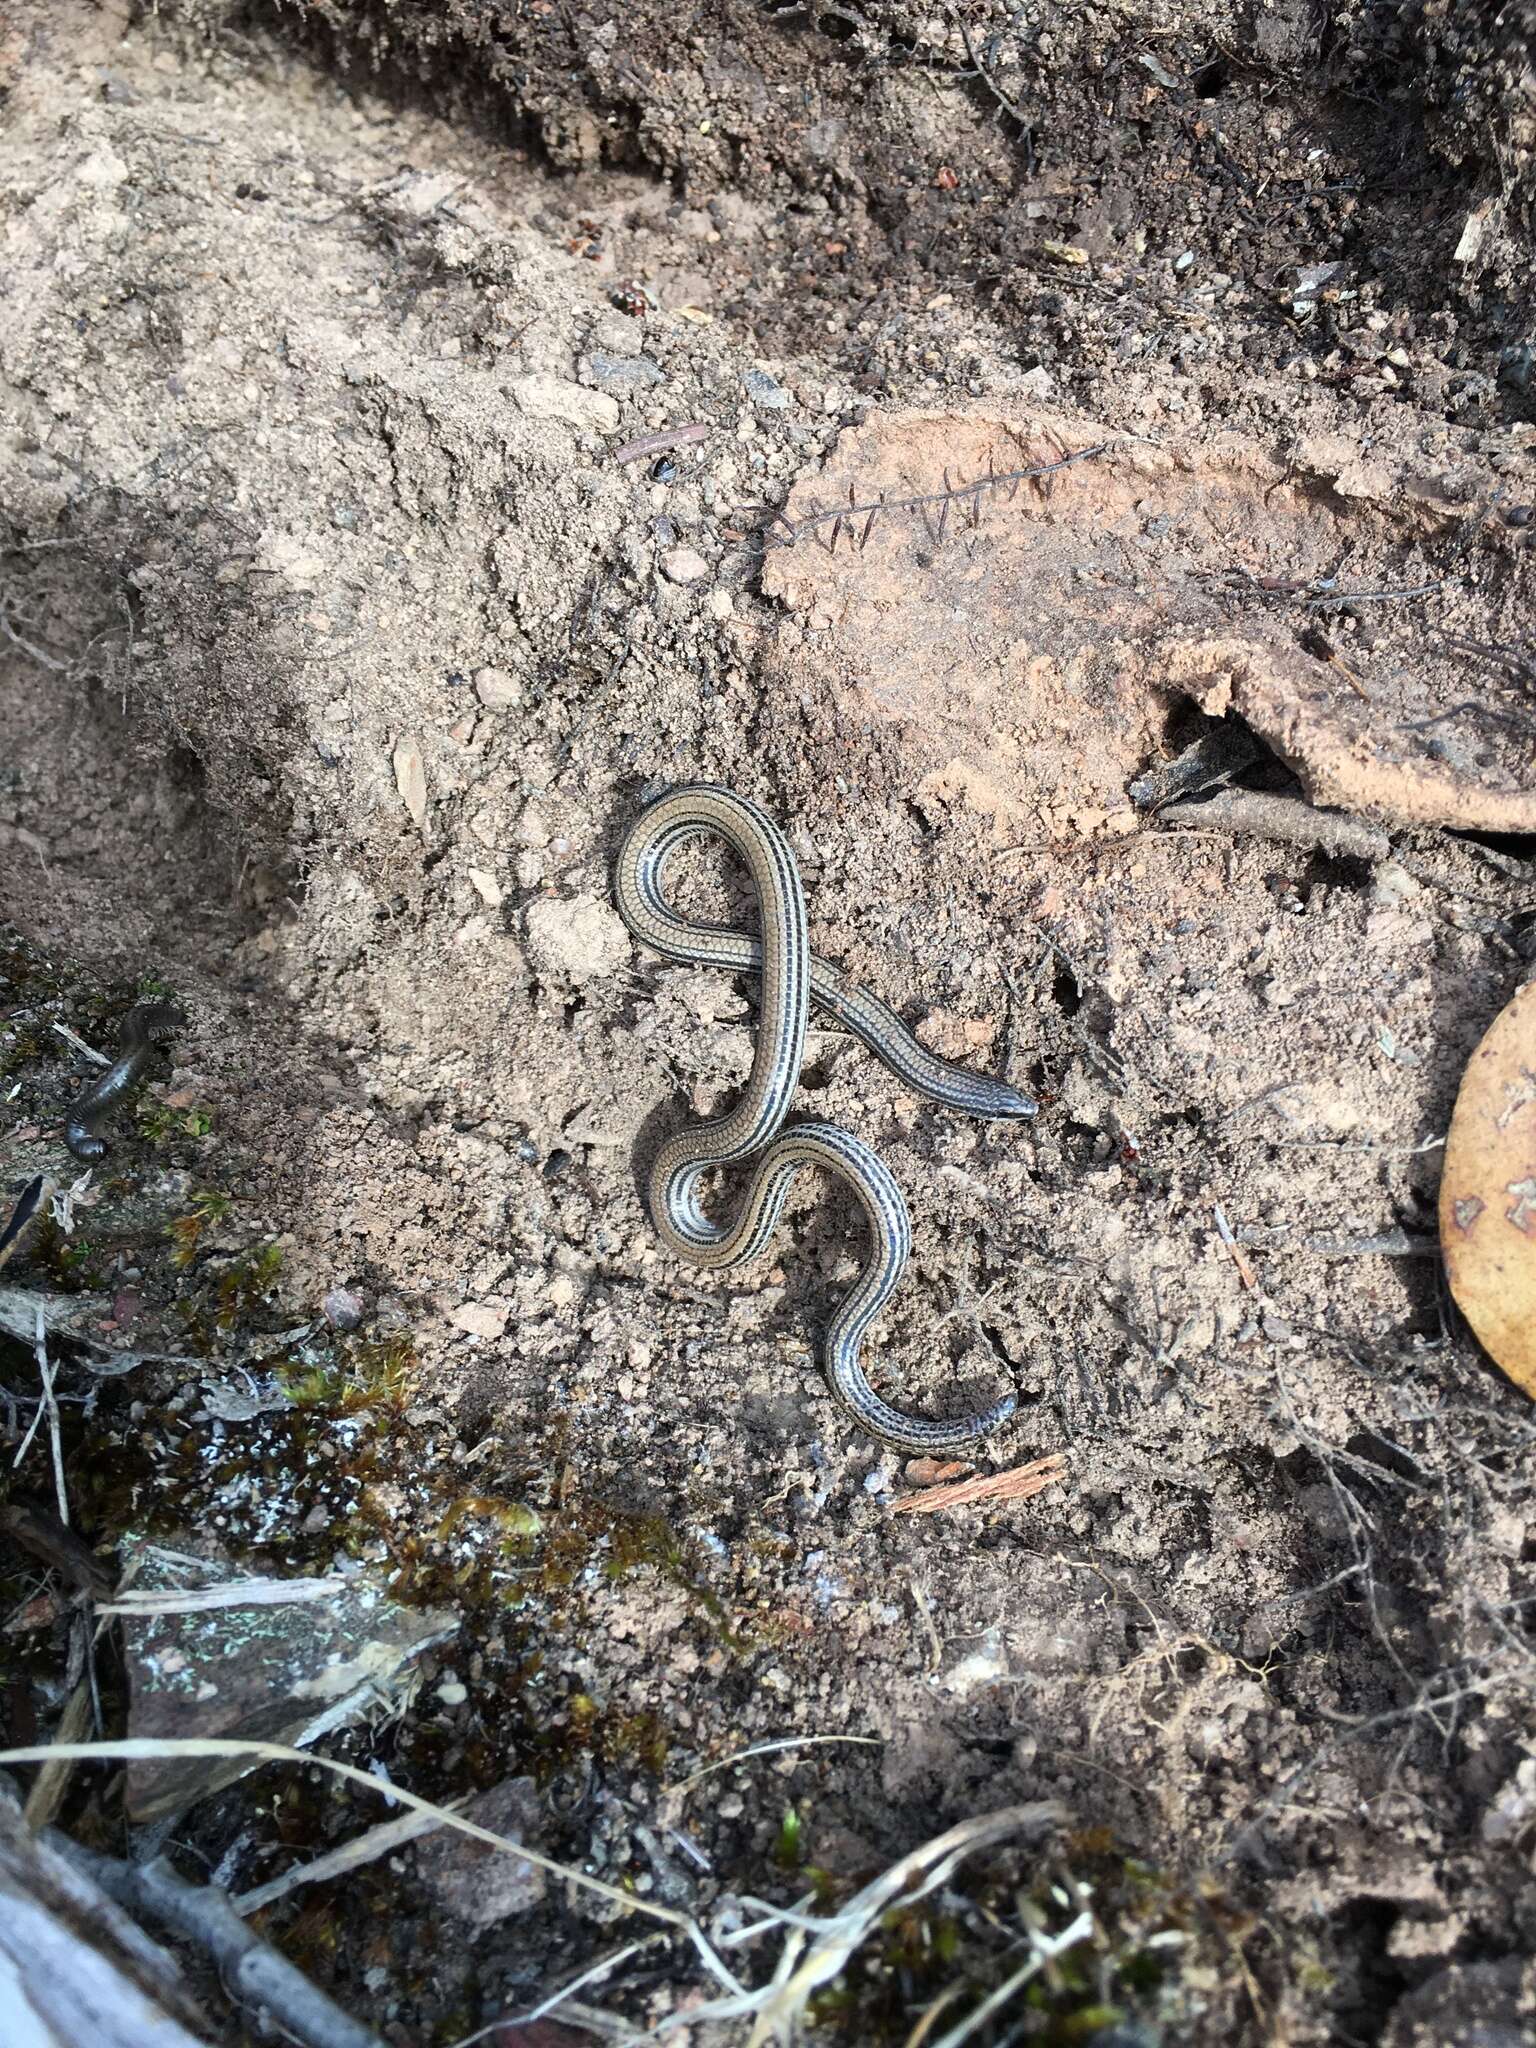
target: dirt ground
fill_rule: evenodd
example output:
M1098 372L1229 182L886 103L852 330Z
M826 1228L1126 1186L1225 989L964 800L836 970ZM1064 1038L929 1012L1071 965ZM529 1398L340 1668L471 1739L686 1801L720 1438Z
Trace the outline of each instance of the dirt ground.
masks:
M338 1738L338 1753L443 1798L532 1777L545 1853L696 1914L870 1874L946 1824L1017 1801L1060 1801L1069 1859L1133 1858L1222 1917L1224 1961L1165 1974L1130 2019L991 2038L1508 2045L1536 2038L1531 1409L1459 1325L1436 1254L1438 1153L1466 1057L1536 961L1536 561L1529 46L1439 15L1163 7L1141 24L1054 8L949 10L719 7L680 24L462 6L280 14L26 9L0 39L1 916L11 922L2 1179L74 1175L55 1133L82 1069L36 1020L63 1017L100 1043L145 974L171 986L191 1018L102 1199L206 1217L183 1258L103 1235L89 1285L168 1316L271 1242L241 1363L269 1391L335 1365L322 1304L354 1295L362 1336L409 1359L409 1388L344 1427L314 1399L238 1415L153 1361L95 1388L70 1440L81 1527L106 1555L133 1530L195 1531L264 1572L359 1558L463 1625L421 1663L413 1700ZM1035 1125L972 1123L911 1095L854 1042L814 1026L798 1105L877 1144L909 1196L916 1252L868 1359L883 1392L935 1416L1018 1393L982 1469L1060 1453L1066 1478L1028 1503L912 1516L902 1458L855 1435L825 1394L816 1336L860 1249L840 1191L802 1187L757 1268L695 1274L657 1247L642 1192L657 1140L726 1104L750 1065L755 990L643 955L610 908L613 851L647 795L688 780L738 787L785 824L805 876L814 946L887 997L935 1048L1039 1093ZM421 1849L274 1908L265 1931L392 2041L450 2043L618 1946L617 1909L552 1885L482 1927ZM1242 784L1343 809L1370 831L1365 851L1287 845L1157 816L1132 787L1218 720L1259 738ZM198 1807L176 1839L242 1889L360 1825L349 1797L230 1788ZM647 2024L703 1995L686 1943L620 1966L591 2002ZM750 919L739 881L710 850L689 859L688 901ZM5 1695L14 1740L57 1708L41 1647ZM681 1790L697 1770L759 1742L814 1737ZM697 422L708 432L628 461L628 441ZM22 1478L49 1494L41 1439Z

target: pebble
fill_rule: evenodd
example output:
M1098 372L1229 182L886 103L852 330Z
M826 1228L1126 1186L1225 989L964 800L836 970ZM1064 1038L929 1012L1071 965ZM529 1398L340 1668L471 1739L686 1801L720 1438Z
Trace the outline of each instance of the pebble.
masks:
M520 378L512 384L510 394L519 410L530 418L562 422L580 430L611 433L618 425L620 414L618 402L606 393L592 391L545 373L537 373Z
M742 380L744 389L756 405L766 410L785 410L791 405L791 396L776 380L763 371L750 370L744 373Z
M509 1312L509 1304L486 1301L465 1303L450 1312L449 1321L456 1327L474 1336L491 1339L500 1337L505 1328Z
M699 581L709 574L709 569L706 560L692 548L681 546L667 551L661 558L661 565L664 575L674 584L689 585Z
M494 666L486 666L475 672L474 685L479 700L486 708L497 709L516 705L522 700L522 688L520 682L505 670Z
M476 1929L486 1928L540 1904L548 1890L545 1871L521 1858L445 1829L416 1847L417 1872L444 1910ZM503 1782L470 1803L465 1816L486 1829L518 1841L532 1840L541 1829L542 1811L533 1778L523 1777Z
M361 1323L366 1309L362 1296L353 1290L338 1286L330 1289L323 1298L322 1311L333 1328L344 1331L355 1330Z
M626 358L595 349L582 357L578 366L581 373L593 382L607 387L631 391L639 391L665 382L664 373L652 359L643 355Z

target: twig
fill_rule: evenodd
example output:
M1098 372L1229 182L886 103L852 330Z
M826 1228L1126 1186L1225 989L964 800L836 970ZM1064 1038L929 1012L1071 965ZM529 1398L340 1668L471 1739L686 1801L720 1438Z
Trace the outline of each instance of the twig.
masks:
M1374 861L1390 858L1392 850L1389 834L1345 814L1323 811L1299 799L1260 792L1226 789L1201 799L1168 804L1158 813L1162 824L1174 827L1218 828L1236 835L1249 835L1331 855Z
M0 1229L0 1267L4 1266L15 1253L44 1208L53 1190L53 1183L44 1174L37 1174L26 1184Z
M94 1048L70 1027L60 1022L53 1021L50 1028L67 1041L94 1063L105 1066L111 1063L108 1057Z
M959 2048L996 2014L1004 2010L1017 1992L1044 1968L1072 1948L1093 1936L1096 1924L1092 1912L1085 1909L1059 1934L1052 1936L1037 1928L1028 1929L1031 1953L1026 1962L953 2028L934 2044L934 2048Z
M629 1944L607 1957L601 1959L569 1983L551 1994L530 2011L511 2023L519 2027L531 2027L574 1997L577 1992L602 1979L620 1964L653 1944L662 1937L652 1936Z
M0 632L4 633L6 639L22 653L49 671L61 674L68 674L73 666L70 662L61 661L25 638L12 627L3 604L0 602Z
M34 1351L42 1382L42 1398L13 1464L13 1470L20 1468L41 1420L47 1414L59 1519L67 1530L69 1523L68 1501L63 1467L59 1412L54 1391L53 1372L47 1349L47 1317L44 1305L40 1300L35 1306Z
M1237 1242L1256 1248L1295 1251L1325 1257L1385 1256L1418 1258L1439 1256L1440 1242L1434 1236L1410 1233L1400 1228L1373 1234L1350 1237L1333 1237L1315 1234L1287 1243L1288 1228L1269 1229L1246 1227L1237 1234Z
M321 1600L349 1589L350 1580L339 1575L325 1578L257 1578L199 1587L129 1590L97 1609L102 1616L145 1616L159 1614L186 1614L227 1607L301 1604Z
M385 2048L381 2037L346 2013L280 1954L246 1927L221 1888L189 1884L163 1856L143 1866L123 1863L84 1848L56 1833L50 1844L125 1909L151 1917L214 1959L227 1989L246 2010L269 2015L308 2048Z
M926 1592L914 1576L909 1576L908 1582L917 1612L927 1632L931 1660L928 1675L933 1676L941 1670L943 1659L943 1646L933 1616L932 1607Z
M1155 811L1167 805L1193 796L1215 784L1222 784L1261 757L1262 747L1250 729L1232 719L1209 726L1195 741L1170 760L1155 765L1128 786L1128 794L1138 810Z
M743 1898L742 1905L765 1916L724 1938L722 1945L738 1946L772 1930L785 1930L785 1944L771 1983L670 2017L663 2025L754 2017L746 2048L757 2048L769 2038L783 2043L793 2038L811 1995L842 1972L850 1957L892 1904L912 1905L948 1882L955 1868L971 1852L1021 1832L1059 1824L1067 1818L1066 1810L1053 1801L1007 1808L960 1824L903 1857L832 1916L823 1917L775 1907L752 1897Z
M1445 578L1437 578L1418 586L1368 591L1335 591L1309 600L1308 609L1319 609L1334 605L1410 599L1433 593L1443 587Z
M100 1598L109 1595L114 1585L114 1576L81 1538L45 1509L21 1499L14 1499L0 1510L0 1531L69 1581L74 1590Z
M1034 166L1033 139L1033 126L1029 119L996 82L995 78L982 64L972 42L968 26L958 10L951 6L949 10L959 32L967 57L975 72L999 106L1017 122L1022 130L1029 161L1028 168L1032 173Z
M706 441L713 430L709 422L691 422L674 427L663 429L637 437L622 444L611 451L611 459L620 464L626 464L680 447Z
M991 1503L1029 1499L1066 1476L1066 1458L1054 1453L1018 1468L990 1475L982 1475L944 1485L920 1489L898 1497L890 1503L890 1512L932 1512L984 1502Z
M35 1831L49 1825L57 1815L76 1767L75 1761L68 1753L70 1746L84 1737L92 1719L93 1687L83 1674L73 1686L58 1721L55 1747L58 1752L43 1765L29 1791L24 1808L26 1823Z
M1258 1280L1254 1268L1239 1246L1230 1224L1220 1203L1215 1203L1212 1212L1219 1236L1229 1252L1245 1286L1252 1291L1258 1288Z

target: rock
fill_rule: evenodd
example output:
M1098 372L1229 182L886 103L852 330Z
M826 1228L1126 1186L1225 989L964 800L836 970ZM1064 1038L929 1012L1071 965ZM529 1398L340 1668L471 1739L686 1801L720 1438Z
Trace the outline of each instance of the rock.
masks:
M757 370L748 370L742 377L743 388L756 405L765 410L786 410L791 404L791 395L768 374Z
M581 374L596 383L612 389L637 392L665 382L664 373L654 361L643 355L625 358L595 349L582 357L578 366Z
M509 1306L506 1302L488 1301L465 1303L450 1312L449 1321L456 1327L474 1336L490 1339L498 1338L503 1334L509 1314Z
M499 709L517 705L522 700L522 687L519 681L502 668L487 666L475 671L474 682L476 693L482 705L490 709Z
M1445 1143L1439 1203L1440 1234L1450 1291L1485 1350L1512 1380L1536 1400L1536 984L1526 984L1495 1018L1465 1067Z
M630 943L624 924L609 906L590 894L580 894L568 899L540 899L529 906L525 914L525 942L528 956L536 968L553 979L578 984L616 971L629 957Z
M230 1590L253 1585L252 1574L213 1553L196 1553L196 1539L188 1534L171 1550L140 1540L124 1546L124 1578L136 1594L205 1594L227 1603L183 1612L129 1613L122 1617L124 1652L130 1690L128 1733L133 1738L263 1739L302 1747L378 1705L414 1657L457 1632L458 1615L397 1605L367 1573L357 1572L326 1591L324 1599L304 1598L273 1604L229 1600ZM127 1772L127 1809L135 1823L177 1813L259 1766L256 1760L172 1756L130 1762Z
M538 1905L548 1891L545 1871L520 1857L444 1829L416 1847L417 1873L444 1910L477 1931ZM541 1809L532 1777L520 1777L503 1782L473 1801L466 1810L466 1818L494 1832L533 1844L541 1823Z
M328 1290L322 1301L322 1312L333 1328L344 1331L354 1330L361 1324L365 1311L365 1304L362 1296L353 1290L338 1286Z
M684 546L668 550L661 558L661 567L664 574L674 584L689 585L699 581L709 574L709 567L704 558L691 548Z
M499 907L503 900L503 892L494 875L483 869L471 867L466 870L470 882L487 906L493 909Z
M618 425L620 414L618 402L604 393L592 391L545 373L536 373L517 379L510 388L511 395L519 410L531 418L563 422L581 431L600 433L612 432Z
M393 755L393 766L397 789L418 831L424 828L427 808L427 791L423 759L419 745L412 737L402 737L396 745Z

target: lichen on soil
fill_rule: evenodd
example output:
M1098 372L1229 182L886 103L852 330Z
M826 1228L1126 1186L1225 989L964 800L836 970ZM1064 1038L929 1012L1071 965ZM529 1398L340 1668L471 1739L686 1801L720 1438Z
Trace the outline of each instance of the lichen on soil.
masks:
M1430 2045L1455 2011L1503 2047L1536 2026L1532 1417L1456 1320L1433 1256L1439 1147L1466 1058L1536 959L1530 7L1173 8L636 6L619 11L441 5L22 7L0 32L0 1201L38 1173L73 1184L58 1128L88 1069L57 1023L107 1052L132 1001L168 989L190 1020L113 1125L94 1181L0 1275L69 1299L98 1344L55 1343L74 1524L108 1560L132 1538L199 1539L256 1574L366 1570L397 1600L461 1620L334 1753L440 1800L531 1779L543 1852L725 1927L743 1895L833 1905L930 1835L989 1808L1048 1799L1069 1815L1046 1841L988 1853L886 1924L812 2009L815 2038L902 2041L941 1998L937 2039L1084 1911L1093 1931L1017 1991L993 2039ZM914 1261L868 1355L881 1391L933 1415L1019 1394L983 1465L1062 1454L1066 1481L1028 1503L893 1517L907 1474L828 1400L814 1346L861 1250L840 1192L802 1189L758 1267L698 1274L657 1247L642 1194L656 1143L726 1104L750 1065L755 988L643 955L609 906L612 852L648 794L693 779L740 787L785 826L805 880L815 946L898 1007L929 1045L1038 1094L1032 1127L963 1122L814 1022L797 1106L879 1146L914 1210ZM538 2000L635 1934L623 1907L554 1886L495 1931L462 1923L413 1848L265 1909L261 1930L392 2042L446 2044ZM1158 824L1130 786L1222 720L1258 736L1243 784L1348 810L1391 842L1379 860ZM198 1804L175 1839L238 1891L309 1859L381 1817L332 1781L270 1768ZM66 1617L38 1610L36 1560L6 1553L3 1715L18 1743L58 1717ZM660 1942L584 1996L638 2029L704 1997L691 1949ZM62 1817L83 1839L122 1848L120 1790L83 1772ZM706 849L680 865L700 914L751 919L742 881ZM0 1340L17 1442L38 1392L30 1346ZM53 1498L45 1433L10 1483ZM636 437L704 425L652 459L614 459ZM147 1354L121 1377L88 1370L102 1346Z

